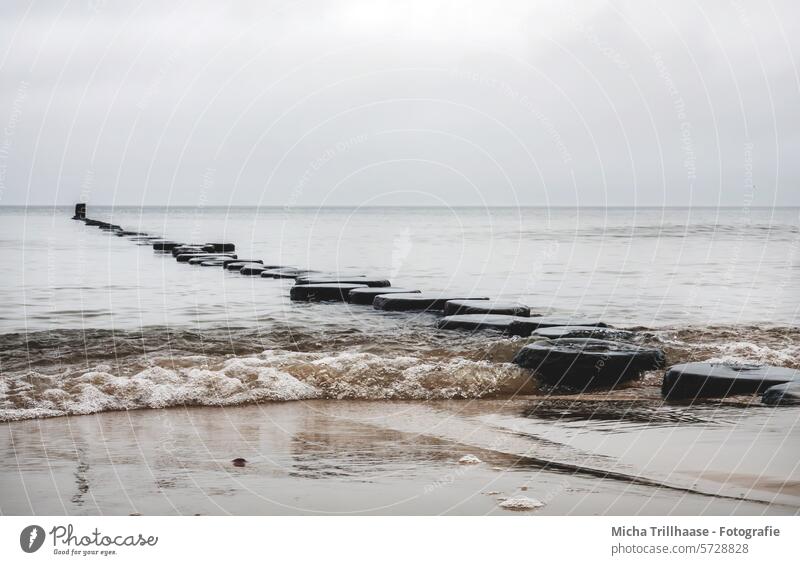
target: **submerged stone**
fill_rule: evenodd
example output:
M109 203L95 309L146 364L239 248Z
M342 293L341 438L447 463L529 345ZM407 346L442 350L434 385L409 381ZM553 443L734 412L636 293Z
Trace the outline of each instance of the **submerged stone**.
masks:
M464 314L494 314L525 317L530 317L530 308L522 304L511 302L490 301L478 300L451 300L446 303L444 310L444 315L449 316Z
M227 268L229 264L236 263L241 263L242 265L246 264L253 263L263 264L263 261L259 259L258 260L248 259L242 259L238 258L236 259L227 259L223 260L223 266Z
M222 259L226 258L235 259L237 258L235 254L227 254L223 255L219 254L203 253L198 253L195 252L191 253L182 253L176 257L177 262L186 263L198 259L202 259L204 258L208 260L215 259ZM198 261L194 261L195 263Z
M261 275L262 272L266 270L266 268L263 264L255 263L249 263L251 264L244 265L239 269L239 273L243 275L253 276L254 275Z
M355 276L351 277L343 276L303 276L296 279L296 284L356 284L365 285L369 287L391 287L390 280L379 278L372 278L364 276Z
M260 274L261 276L266 278L289 279L295 279L311 274L317 273L317 271L306 270L289 267L284 267L277 269L268 269Z
M509 333L520 336L529 336L535 331L542 328L561 326L577 326L600 327L609 327L605 323L598 320L573 317L536 316L528 318L519 318L512 323L509 328Z
M376 296L373 303L375 309L391 311L439 311L444 310L445 305L448 301L455 300L490 300L484 297L453 294L421 293L417 294L413 293L405 294L388 294Z
M732 395L760 393L773 386L791 382L800 382L800 371L793 369L768 365L694 362L671 366L666 372L662 384L662 395L668 399L690 399L708 397L720 398Z
M196 253L214 253L214 249L210 246L197 245L193 244L185 244L176 247L171 250L173 256L177 256L181 254Z
M206 261L217 260L222 260L225 258L230 258L230 255L199 255L201 256L192 257L187 261L191 265L197 265L201 264Z
M492 314L462 314L458 315L447 316L439 320L437 325L440 329L463 330L493 330L508 333L510 325L520 317L510 315Z
M534 331L532 335L549 339L574 338L592 338L616 341L631 341L636 335L634 332L607 327L585 326L570 325L572 326L565 326L541 327Z
M800 405L800 382L788 382L786 383L773 386L765 390L762 396L762 402L769 405L793 406Z
M372 305L376 296L388 294L407 294L411 293L415 294L420 292L419 290L407 289L392 287L385 287L381 288L371 287L359 288L351 290L348 296L348 300L351 304L368 305Z

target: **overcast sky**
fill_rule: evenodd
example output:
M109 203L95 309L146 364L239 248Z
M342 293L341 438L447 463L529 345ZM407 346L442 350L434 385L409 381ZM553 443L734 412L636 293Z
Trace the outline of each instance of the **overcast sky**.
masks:
M92 204L271 205L720 205L800 205L800 6L795 2L584 2L569 8L563 2L394 0L185 2L88 0L10 1L0 3L0 205L88 203Z

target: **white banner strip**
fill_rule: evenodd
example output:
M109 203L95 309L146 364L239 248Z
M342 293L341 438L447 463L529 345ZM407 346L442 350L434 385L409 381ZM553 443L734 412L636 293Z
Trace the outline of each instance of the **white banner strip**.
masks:
M82 562L125 563L294 563L354 564L397 563L408 565L410 560L449 563L492 563L551 560L588 563L641 562L723 562L796 563L799 520L795 517L520 517L98 517L5 517L0 520L0 562L5 563Z

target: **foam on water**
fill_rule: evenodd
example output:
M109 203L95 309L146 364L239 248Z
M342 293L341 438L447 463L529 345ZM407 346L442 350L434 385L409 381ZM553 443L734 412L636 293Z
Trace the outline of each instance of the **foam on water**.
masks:
M427 399L473 398L524 390L528 379L524 371L511 364L501 364L457 358L438 361L425 360L411 356L390 357L361 352L346 352L334 354L270 351L258 355L217 360L205 357L151 359L152 365L131 375L115 374L110 366L101 364L86 370L68 370L52 375L31 371L6 376L0 389L0 421L67 415L89 414L103 411L180 406L230 406L273 401L293 401L319 398L338 399Z
M515 497L504 500L500 503L500 507L510 510L520 511L536 509L544 506L544 503L538 500L528 497Z

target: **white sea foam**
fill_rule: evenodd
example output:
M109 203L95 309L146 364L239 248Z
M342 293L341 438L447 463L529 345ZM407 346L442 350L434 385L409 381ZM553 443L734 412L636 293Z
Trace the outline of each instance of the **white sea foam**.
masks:
M504 509L520 511L536 509L544 506L544 503L536 499L528 497L513 497L505 500L500 503L500 507L504 508Z
M305 353L271 350L255 356L218 359L203 357L150 359L151 365L131 375L115 374L109 365L98 365L88 370L73 370L54 375L32 372L5 375L0 390L0 421L145 408L162 408L185 405L226 406L272 401L289 401L320 398L351 399L427 399L472 398L515 390L527 379L527 374L516 366L455 358L433 361L410 356L388 357L365 352L323 353Z
M707 361L739 365L764 364L782 366L788 366L796 363L800 355L800 345L792 345L782 348L777 348L761 346L748 342L737 341L717 345L718 354Z

